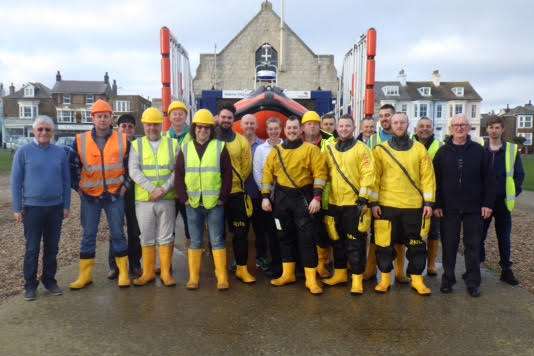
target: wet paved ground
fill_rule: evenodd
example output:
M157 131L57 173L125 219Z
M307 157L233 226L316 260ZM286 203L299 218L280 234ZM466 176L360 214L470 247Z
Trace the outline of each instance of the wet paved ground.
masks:
M360 297L350 297L347 286L327 289L324 295L315 297L306 292L302 281L287 287L270 287L267 279L260 276L255 286L243 285L232 277L230 290L222 293L216 290L211 258L204 256L200 290L186 291L186 262L184 254L177 249L175 255L178 284L175 288L165 288L158 282L148 286L119 290L112 281L106 280L105 247L101 243L93 286L80 291L66 291L62 297L52 296L39 289L39 299L34 302L25 302L20 295L0 307L0 355L207 355L216 354L239 355L258 354L305 355L359 354L482 355L534 355L534 296L523 289L502 284L492 273L485 271L483 277L482 296L478 299L469 298L462 283L458 283L452 296L439 293L438 278L428 280L434 294L427 298L418 296L407 286L395 286L387 295L378 295L371 291L374 283L367 284L365 294ZM63 269L57 278L64 287L77 276L77 265Z

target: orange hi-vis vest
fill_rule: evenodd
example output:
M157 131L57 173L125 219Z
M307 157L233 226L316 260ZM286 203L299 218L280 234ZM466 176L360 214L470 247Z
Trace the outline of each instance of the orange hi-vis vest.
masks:
M127 143L127 138L125 134L119 134L114 130L108 139L102 152L92 137L92 131L87 132L76 135L77 148L79 157L82 164L82 168L79 186L82 192L87 195L94 197L98 197L107 192L114 195L118 194L123 183L125 171L123 162L126 155Z

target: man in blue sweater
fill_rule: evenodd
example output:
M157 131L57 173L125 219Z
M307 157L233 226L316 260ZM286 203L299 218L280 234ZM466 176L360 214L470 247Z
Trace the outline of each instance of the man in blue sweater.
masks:
M512 272L511 251L511 239L510 239L512 224L511 212L513 211L515 204L515 197L521 193L523 180L525 175L520 156L517 149L517 144L502 141L502 136L504 132L504 123L501 117L495 117L488 120L487 127L487 132L489 136L489 141L485 144L485 148L490 157L494 169L496 174L497 184L497 191L494 209L491 217L484 221L480 252L480 262L485 262L485 241L492 218L495 218L495 227L498 243L501 271L501 280L511 285L516 285L519 283Z
M23 270L25 282L25 290L24 299L29 300L35 300L38 285L37 272L41 238L43 242L43 269L41 277L41 281L47 290L54 295L61 295L62 291L57 284L55 277L57 266L57 257L59 241L61 232L62 220L68 216L70 205L70 168L65 149L50 143L51 139L54 135L54 123L48 116L38 116L33 124L34 141L18 149L14 157L11 178L12 206L17 223L23 223L26 242Z

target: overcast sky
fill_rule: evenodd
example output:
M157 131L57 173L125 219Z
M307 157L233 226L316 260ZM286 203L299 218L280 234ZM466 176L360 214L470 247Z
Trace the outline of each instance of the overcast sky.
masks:
M339 72L343 56L355 41L371 26L378 31L377 80L395 80L400 69L405 68L408 80L430 80L433 69L440 69L442 81L469 80L483 98L483 111L524 104L534 97L534 2L527 0L376 1L344 0L286 0L286 23L318 54L334 54ZM70 0L9 1L0 0L0 80L6 88L13 81L18 89L24 82L37 81L50 87L54 84L56 70L60 70L64 80L102 80L105 72L118 81L119 93L135 93L150 97L160 97L159 28L167 25L189 52L193 74L198 64L199 53L213 52L214 44L221 50L260 9L261 0L174 0L155 1L141 0L94 2ZM280 0L272 0L274 9L280 14Z

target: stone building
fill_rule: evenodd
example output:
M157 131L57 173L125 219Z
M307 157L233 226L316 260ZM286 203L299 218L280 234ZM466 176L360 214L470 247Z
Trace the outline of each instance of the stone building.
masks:
M281 25L282 21L279 15L275 13L270 2L266 1L261 4L261 9L235 37L218 53L201 54L199 64L193 84L196 96L199 101L199 107L206 107L206 99L216 97L219 101L226 100L235 101L244 97L259 85L263 75L272 75L271 83L286 90L286 95L295 99L310 108L316 108L316 97L330 96L329 107L337 93L338 87L337 73L334 64L334 55L316 54L287 24ZM332 108L322 108L318 111L328 111Z

